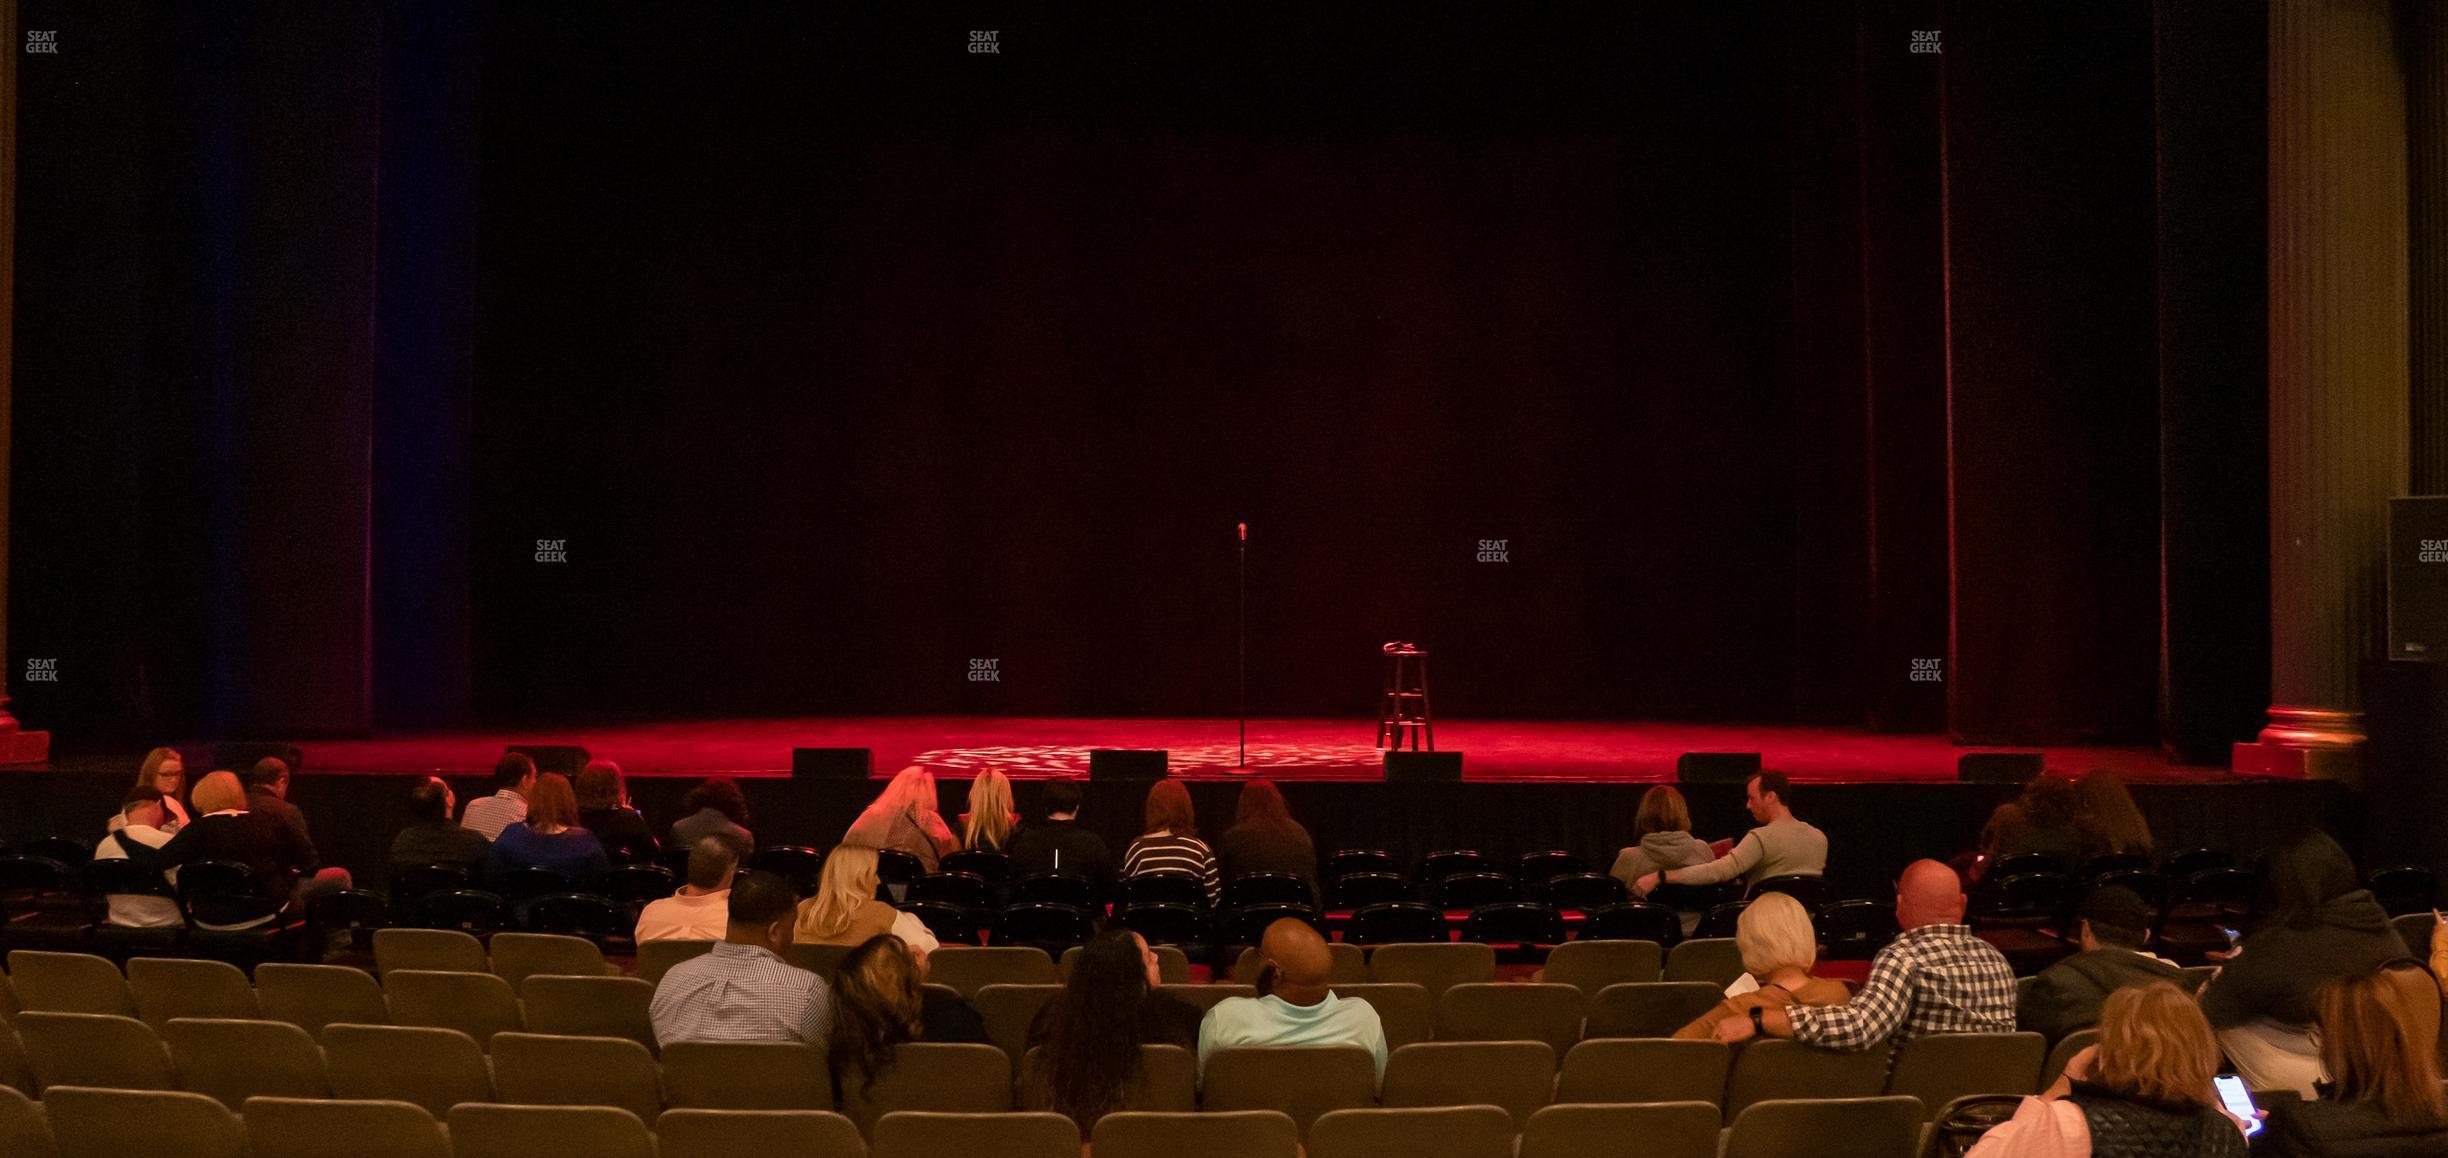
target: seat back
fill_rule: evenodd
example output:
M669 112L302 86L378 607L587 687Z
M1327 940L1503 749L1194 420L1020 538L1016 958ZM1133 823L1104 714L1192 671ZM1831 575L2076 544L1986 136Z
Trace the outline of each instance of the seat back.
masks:
M1377 901L1361 905L1352 914L1346 935L1350 942L1367 945L1406 944L1440 944L1447 935L1446 921L1442 911L1428 904L1406 901Z
M833 1106L827 1063L822 1050L806 1044L765 1042L749 1043L676 1042L665 1045L661 1061L667 1107L677 1108L757 1110L830 1110Z
M2041 1068L2037 1082L2037 1088L2045 1090L2061 1075L2075 1054L2097 1043L2100 1034L2095 1026L2078 1030L2058 1042L2050 1051Z
M831 981L838 972L840 963L855 946L817 943L795 943L785 949L784 956L788 964L817 974Z
M9 974L18 1002L23 1010L65 1013L107 1014L134 1017L138 1013L124 975L108 959L90 954L41 951L19 949L8 953Z
M1399 983L1335 983L1330 989L1340 997L1368 1002L1378 1013L1389 1051L1411 1044L1435 1039L1435 1005L1427 989L1417 984L1403 982Z
M748 1156L789 1155L798 1158L866 1158L867 1151L854 1125L841 1114L815 1110L761 1110L669 1109L655 1125L662 1158L744 1158Z
M1119 1109L1146 1112L1187 1112L1197 1108L1198 1079L1196 1057L1189 1049L1174 1045L1142 1044L1139 1075L1123 1093ZM1043 1050L1031 1050L1023 1056L1019 1070L1017 1106L1024 1109L1052 1109L1037 1097L1032 1083Z
M1064 991L1061 985L1021 985L991 984L981 988L970 1000L985 1026L989 1040L1016 1063L1028 1049L1027 1034L1039 1012Z
M843 1112L859 1125L862 1134L872 1136L876 1121L887 1114L902 1111L945 1113L1001 1113L1011 1110L1012 1061L1001 1049L985 1044L912 1042L895 1047L892 1066L865 1088L851 1075L839 1075Z
M1254 986L1242 984L1210 984L1206 985L1161 985L1159 991L1205 1011L1222 1001L1234 997L1251 997L1256 996Z
M1550 1066L1579 1040L1588 1002L1580 989L1570 985L1537 983L1468 983L1449 987L1438 1001L1435 1034L1438 1041L1539 1041L1547 1044L1551 1050Z
M390 1014L382 989L373 976L360 969L344 966L267 962L256 966L255 989L262 1016L296 1025L318 1039L326 1026L338 1023L365 1024L389 1024Z
M651 1126L661 1113L663 1103L660 1076L653 1058L641 1044L623 1037L558 1036L507 1031L495 1037L491 1051L496 1096L503 1102L516 1104L620 1107Z
M1589 1005L1584 1034L1585 1038L1668 1037L1713 1008L1723 999L1722 988L1705 982L1665 981L1652 983L1621 983L1604 987Z
M1759 1101L1738 1112L1725 1138L1722 1158L1780 1158L1805 1153L1815 1158L1905 1158L1918 1152L1925 1113L1918 1100L1905 1096L1826 1099L1779 1099Z
M244 972L223 961L198 959L135 957L127 961L127 986L141 1018L158 1030L174 1017L251 1019L263 1016L257 995Z
M1407 1045L1392 1052L1388 1059L1381 1102L1388 1107L1498 1106L1511 1117L1508 1133L1527 1121L1532 1113L1550 1102L1555 1083L1555 1056L1549 1047L1536 1041L1439 1041Z
M1328 946L1330 958L1330 985L1339 986L1349 984L1367 983L1370 979L1366 953L1360 945L1344 942L1330 942ZM1236 958L1231 975L1233 983L1244 985L1253 984L1263 965L1262 955L1256 946L1246 947Z
M0 1019L0 1087L18 1090L32 1097L40 1088L33 1080L31 1066L25 1054L23 1045L10 1020Z
M1096 1158L1299 1158L1302 1132L1289 1115L1274 1111L1207 1111L1192 1113L1118 1112L1101 1117L1093 1130L1091 1149Z
M239 1119L220 1103L204 1095L172 1090L127 1090L70 1086L46 1091L43 1104L60 1158L102 1158L169 1151L183 1158L247 1158L246 1136Z
M647 982L631 977L536 974L525 979L522 1002L525 1028L532 1033L623 1038L636 1042L652 1053L658 1048L649 1013L654 987Z
M421 1107L399 1101L310 1099L257 1097L245 1104L242 1115L253 1158L451 1158L450 1144L438 1121Z
M175 1072L165 1047L151 1028L130 1016L26 1011L14 1022L35 1081L46 1092L53 1086L65 1085L129 1090L176 1090Z
M468 1035L486 1049L495 1033L521 1030L523 1023L522 1012L508 982L489 973L452 972L400 969L385 974L384 987L393 1023L400 1025L455 1029Z
M643 1122L626 1110L609 1107L502 1105L474 1103L454 1107L447 1117L455 1158L657 1158L655 1141Z
M1666 1038L1616 1038L1581 1042L1565 1055L1554 1096L1557 1103L1612 1103L1705 1102L1714 1107L1723 1098L1732 1061L1732 1048L1720 1041L1689 1041Z
M1034 1112L957 1113L904 1110L885 1114L874 1128L873 1158L945 1158L952 1155L991 1154L1003 1158L1081 1158L1081 1141L1077 1125L1061 1114Z
M1644 1104L1574 1104L1559 1102L1535 1113L1519 1138L1518 1158L1612 1158L1623 1153L1624 1138L1639 1138L1641 1158L1717 1158L1720 1130L1719 1108L1712 1102L1668 1102Z
M1487 1105L1459 1105L1433 1108L1367 1108L1332 1111L1321 1116L1311 1127L1307 1149L1310 1158L1411 1158L1432 1153L1443 1158L1514 1158L1515 1120L1500 1109Z
M709 952L715 942L708 940L659 940L642 942L637 946L636 963L636 976L650 985L657 984L665 972L680 962Z
M23 1158L56 1158L51 1129L41 1105L13 1087L0 1086L0 1153Z
M594 943L581 937L547 933L505 932L494 935L491 944L491 969L508 983L514 993L523 993L524 982L531 976L542 975L600 977L613 973Z
M485 946L476 937L456 929L393 928L375 930L373 942L378 974L386 978L392 971L405 969L481 973L489 969Z
M2037 1080L2048 1051L2046 1039L2036 1032L1927 1034L1904 1042L1894 1061L1885 1092L1917 1097L1924 1103L1926 1115L1933 1118L1953 1098L1975 1094L2029 1095L2038 1092Z
M930 954L928 964L929 982L948 986L967 999L989 984L1024 985L1051 985L1060 983L1054 959L1042 949L1025 946L946 946Z
M1441 997L1445 989L1458 984L1495 981L1496 956L1493 947L1483 944L1448 943L1444 944L1402 943L1377 946L1369 958L1370 981L1382 983L1412 983L1426 989L1432 1001Z
M1631 901L1585 912L1581 938L1586 941L1628 939L1649 941L1662 945L1671 945L1682 940L1683 930L1680 917L1674 909L1656 901Z
M1729 1123L1753 1103L1777 1099L1825 1100L1876 1097L1884 1092L1889 1053L1884 1045L1853 1053L1828 1050L1786 1039L1753 1039L1736 1052L1729 1076L1724 1108Z
M1664 951L1656 942L1633 940L1607 940L1603 941L1577 941L1555 946L1548 954L1541 977L1544 982L1575 986L1591 999L1609 985L1623 983L1647 983L1661 981Z
M1329 1110L1371 1106L1376 1097L1376 1065L1370 1052L1357 1046L1240 1046L1215 1049L1204 1062L1203 1105L1210 1111L1276 1110L1289 1116L1304 1136L1311 1122Z
M405 1026L333 1024L321 1033L333 1095L345 1099L395 1100L410 1103L439 1118L458 1103L491 1101L494 1089L486 1059L472 1037L456 1030Z
M170 1020L163 1034L181 1088L213 1097L235 1112L251 1097L323 1098L331 1095L324 1054L312 1037L299 1027L285 1021L181 1018Z
M1679 943L1668 952L1663 971L1664 981L1695 981L1706 982L1722 990L1744 972L1739 948L1734 938L1697 938Z

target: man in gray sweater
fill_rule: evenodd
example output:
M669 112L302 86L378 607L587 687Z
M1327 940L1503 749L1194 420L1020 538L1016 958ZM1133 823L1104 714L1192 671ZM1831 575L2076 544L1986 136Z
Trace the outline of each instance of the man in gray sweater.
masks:
M1778 875L1824 875L1828 840L1820 830L1795 818L1786 802L1791 789L1784 772L1763 770L1746 782L1746 806L1759 826L1744 836L1726 854L1709 863L1653 873L1638 879L1632 889L1644 898L1662 882L1702 886L1739 878L1747 885Z

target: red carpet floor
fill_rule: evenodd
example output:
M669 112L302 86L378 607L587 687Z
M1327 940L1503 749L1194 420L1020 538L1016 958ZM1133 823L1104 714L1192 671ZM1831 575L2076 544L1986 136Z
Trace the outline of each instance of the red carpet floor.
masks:
M786 775L792 747L868 747L880 774L917 761L954 775L993 765L1021 777L1084 771L1089 748L1167 748L1177 774L1220 777L1235 761L1235 722L1229 719L946 717L823 717L666 722L513 733L464 731L307 743L306 762L316 772L471 772L491 767L506 742L579 743L636 775ZM1437 747L1464 753L1466 779L1669 781L1676 757L1686 751L1761 751L1766 763L1800 779L1824 782L1952 781L1960 748L1934 735L1887 735L1837 728L1630 722L1449 720L1437 725ZM1373 779L1380 775L1372 719L1272 719L1249 721L1249 766L1284 778ZM2224 770L2173 767L2155 747L2047 748L2050 767L2074 772L2104 766L2137 781L2194 782L2228 779Z

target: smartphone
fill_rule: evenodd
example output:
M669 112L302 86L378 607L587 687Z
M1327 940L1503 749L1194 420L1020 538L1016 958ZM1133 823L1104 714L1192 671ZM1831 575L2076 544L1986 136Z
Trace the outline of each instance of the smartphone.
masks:
M2257 1114L2257 1108L2252 1100L2243 1078L2237 1075L2219 1075L2214 1078L2214 1084L2224 1107L2242 1122L2246 1137L2257 1135L2264 1127Z

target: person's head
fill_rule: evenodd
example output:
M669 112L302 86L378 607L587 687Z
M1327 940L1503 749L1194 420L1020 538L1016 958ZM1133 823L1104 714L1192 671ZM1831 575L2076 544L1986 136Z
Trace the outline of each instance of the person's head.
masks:
M739 848L734 842L719 833L699 840L690 848L687 864L687 884L701 893L710 893L729 887L737 871L741 856Z
M802 904L798 925L804 940L824 940L838 936L848 928L858 911L876 897L879 857L875 848L846 844L835 847L824 860L816 893Z
M1148 1035L1148 997L1158 983L1154 954L1137 934L1124 930L1107 930L1082 948L1062 992L1053 999L1046 1013L1040 1062L1027 1077L1029 1103L1062 1113L1088 1129L1104 1114L1119 1109L1140 1065L1140 1041Z
M2115 989L2100 1010L2098 1051L2087 1080L2148 1102L2205 1107L2216 1104L2212 1079L2222 1055L2211 1028L2195 1000L2168 981Z
M1960 923L1968 906L1960 877L1953 868L1939 861L1923 859L1909 864L1898 880L1896 914L1900 929L1909 930L1930 925Z
M2448 1104L2443 1104L2438 1056L2441 1009L2439 984L2409 960L2369 972L2337 979L2322 987L2315 1020L2321 1065L2332 1083L2335 1100L2377 1107L2397 1126L2436 1125L2448 1118Z
M900 769L867 810L876 815L899 815L916 817L937 813L937 787L931 772L918 764Z
M532 759L524 753L507 752L497 761L492 780L494 791L513 791L525 796L530 790L537 775L537 769Z
M2121 886L2110 886L2094 890L2085 897L2079 909L2081 947L2086 950L2110 947L2139 951L2147 940L2153 914L2144 899L2131 890Z
M198 814L237 810L244 811L247 805L245 788L236 773L224 770L216 770L201 778L196 784L191 795L192 804Z
M752 870L741 873L731 882L727 905L726 940L736 943L760 946L779 953L793 942L793 922L798 902L796 890L788 879L777 874Z
M537 776L527 794L528 806L526 821L530 828L572 827L577 824L577 807L574 793L568 779L557 773L542 773Z
M710 777L701 782L684 795L680 806L685 813L691 814L710 809L726 817L734 824L744 827L748 825L749 811L743 792L736 782L726 777Z
M989 768L978 772L969 789L963 843L964 847L974 849L1000 849L1009 836L1013 810L1012 791L1008 778L1000 770Z
M1288 805L1280 789L1269 780L1259 779L1247 782L1241 788L1238 797L1235 820L1239 824L1266 823L1292 823L1292 818Z
M2327 903L2361 887L2351 859L2336 841L2318 829L2306 829L2269 853L2261 876L2254 918L2257 925L2274 925L2305 929L2318 927Z
M161 796L175 799L184 787L184 764L180 754L173 748L159 747L148 752L141 765L136 781L138 785L154 788Z
M618 764L608 760L596 759L588 762L581 770L574 785L578 807L582 810L609 810L628 807L624 776Z
M1658 784L1648 789L1642 797L1637 811L1634 834L1635 842L1653 833L1689 832L1691 825L1688 805L1684 796L1672 785Z
M2149 827L2121 777L2107 769L2095 769L2085 773L2075 781L2081 822L2112 852L2150 854L2153 842Z
M1040 801L1044 816L1048 819L1059 817L1075 817L1082 807L1084 796L1078 778L1073 776L1061 776L1046 782L1040 794Z
M905 943L892 934L881 934L858 945L842 958L832 989L833 1015L828 1053L837 1093L849 1075L858 1074L862 1097L879 1074L889 1067L895 1046L918 1038L922 1032L923 980L918 960Z
M1263 994L1271 993L1294 1005L1310 1007L1327 996L1331 972L1331 954L1323 937L1315 927L1297 918L1282 918L1271 923L1263 933L1260 946L1261 964L1258 989Z
M1756 822L1766 824L1791 814L1790 787L1786 773L1774 770L1763 770L1747 780L1745 805Z
M1156 781L1149 789L1144 806L1143 834L1166 832L1176 836L1197 837L1195 812L1187 788L1178 780L1168 778Z
M160 827L168 813L163 804L163 794L149 784L140 783L131 789L123 799L121 813L128 827Z
M455 801L453 793L447 783L438 778L429 776L420 781L409 793L409 811L416 820L430 822L447 822L455 811Z
M250 790L257 790L284 797L288 786L290 770L286 762L276 757L264 757L254 764L247 775L247 784Z
M1797 969L1807 972L1816 961L1817 941L1810 914L1798 899L1781 892L1765 892L1746 905L1737 919L1736 941L1745 971L1764 983L1780 972Z
M2042 831L2059 831L2073 828L2078 824L2079 797L2070 779L2051 773L2037 776L2026 784L2019 798L2022 819L2029 828Z

